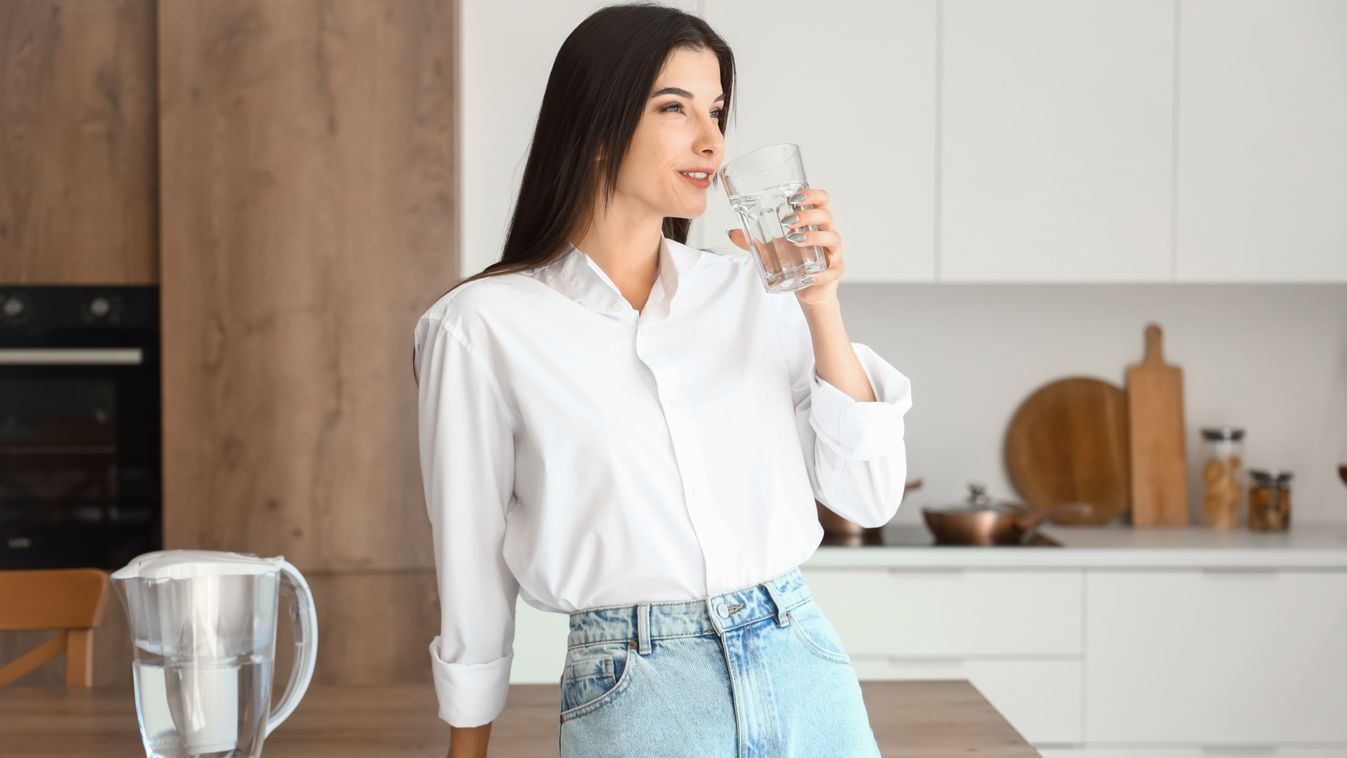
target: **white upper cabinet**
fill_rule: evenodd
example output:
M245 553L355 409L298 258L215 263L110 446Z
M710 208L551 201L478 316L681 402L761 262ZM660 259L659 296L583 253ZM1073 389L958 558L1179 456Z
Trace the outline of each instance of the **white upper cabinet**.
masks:
M939 281L959 282L1171 281L1172 277L1174 1L1170 0L947 0L943 4L941 47Z
M735 51L737 79L726 142L728 160L767 143L798 143L810 186L827 189L835 223L843 239L847 281L934 282L935 86L935 0L903 0L885 3L850 1L821 4L808 0L705 0L704 17ZM707 213L693 224L693 241L701 247L735 249L725 231L739 226L722 188L712 188Z
M1347 281L1347 4L1339 0L1186 0L1181 4L1177 256L1179 281L1240 281L1277 282Z

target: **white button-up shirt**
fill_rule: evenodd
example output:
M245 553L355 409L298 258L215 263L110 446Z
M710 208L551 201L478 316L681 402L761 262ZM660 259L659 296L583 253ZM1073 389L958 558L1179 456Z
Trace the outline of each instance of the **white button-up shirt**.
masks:
M418 384L420 462L437 566L442 632L429 644L440 718L456 727L493 722L504 708L512 659L517 596L539 609L568 613L597 606L700 599L760 582L802 563L814 553L823 536L814 500L864 527L883 526L898 510L906 478L904 415L911 406L910 379L864 344L851 342L878 400L859 402L815 374L810 330L794 293L767 293L752 258L701 251L663 237L655 282L643 310L635 310L599 265L575 246L550 266L477 280L450 291L423 314L414 328Z

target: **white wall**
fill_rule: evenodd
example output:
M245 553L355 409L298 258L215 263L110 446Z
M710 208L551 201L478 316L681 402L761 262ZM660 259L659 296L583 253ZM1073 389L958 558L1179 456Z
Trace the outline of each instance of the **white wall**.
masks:
M995 498L1017 498L1004 466L1002 440L1016 406L1038 386L1068 375L1088 375L1123 385L1126 366L1142 359L1144 325L1153 320L1165 329L1165 360L1183 368L1192 501L1199 497L1196 473L1202 425L1234 425L1246 428L1245 466L1293 470L1293 524L1315 521L1347 522L1347 489L1336 476L1341 435L1347 434L1347 285L958 285L846 284L840 290L850 339L870 345L912 379L914 404L906 419L910 478L923 478L924 486L905 501L894 523L921 524L920 506L963 499L969 479L984 481Z

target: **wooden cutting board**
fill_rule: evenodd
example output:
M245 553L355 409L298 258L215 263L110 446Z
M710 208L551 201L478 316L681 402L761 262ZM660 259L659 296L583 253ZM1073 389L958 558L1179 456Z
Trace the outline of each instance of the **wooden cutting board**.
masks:
M1090 377L1070 377L1048 383L1034 391L1017 407L1008 429L1004 447L1009 476L1023 500L1035 510L1047 510L1064 503L1083 502L1094 504L1093 513L1069 516L1063 513L1056 521L1065 524L1094 524L1110 522L1126 514L1130 504L1127 429L1127 397L1124 389L1114 384Z
M1126 373L1126 384L1128 396L1132 502L1132 526L1140 527L1188 526L1189 516L1183 399L1183 380L1181 367L1163 362L1162 328L1153 322L1145 328L1145 355L1141 363L1128 366Z

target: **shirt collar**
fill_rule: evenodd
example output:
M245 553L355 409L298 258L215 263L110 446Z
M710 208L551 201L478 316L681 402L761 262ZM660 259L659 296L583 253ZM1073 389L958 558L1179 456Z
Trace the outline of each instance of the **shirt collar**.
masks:
M568 250L555 261L532 272L534 276L576 301L595 311L612 314L635 312L618 287L596 262L575 245L568 243ZM657 278L652 288L646 307L660 300L671 300L683 280L696 267L703 255L702 251L694 249L661 234Z

